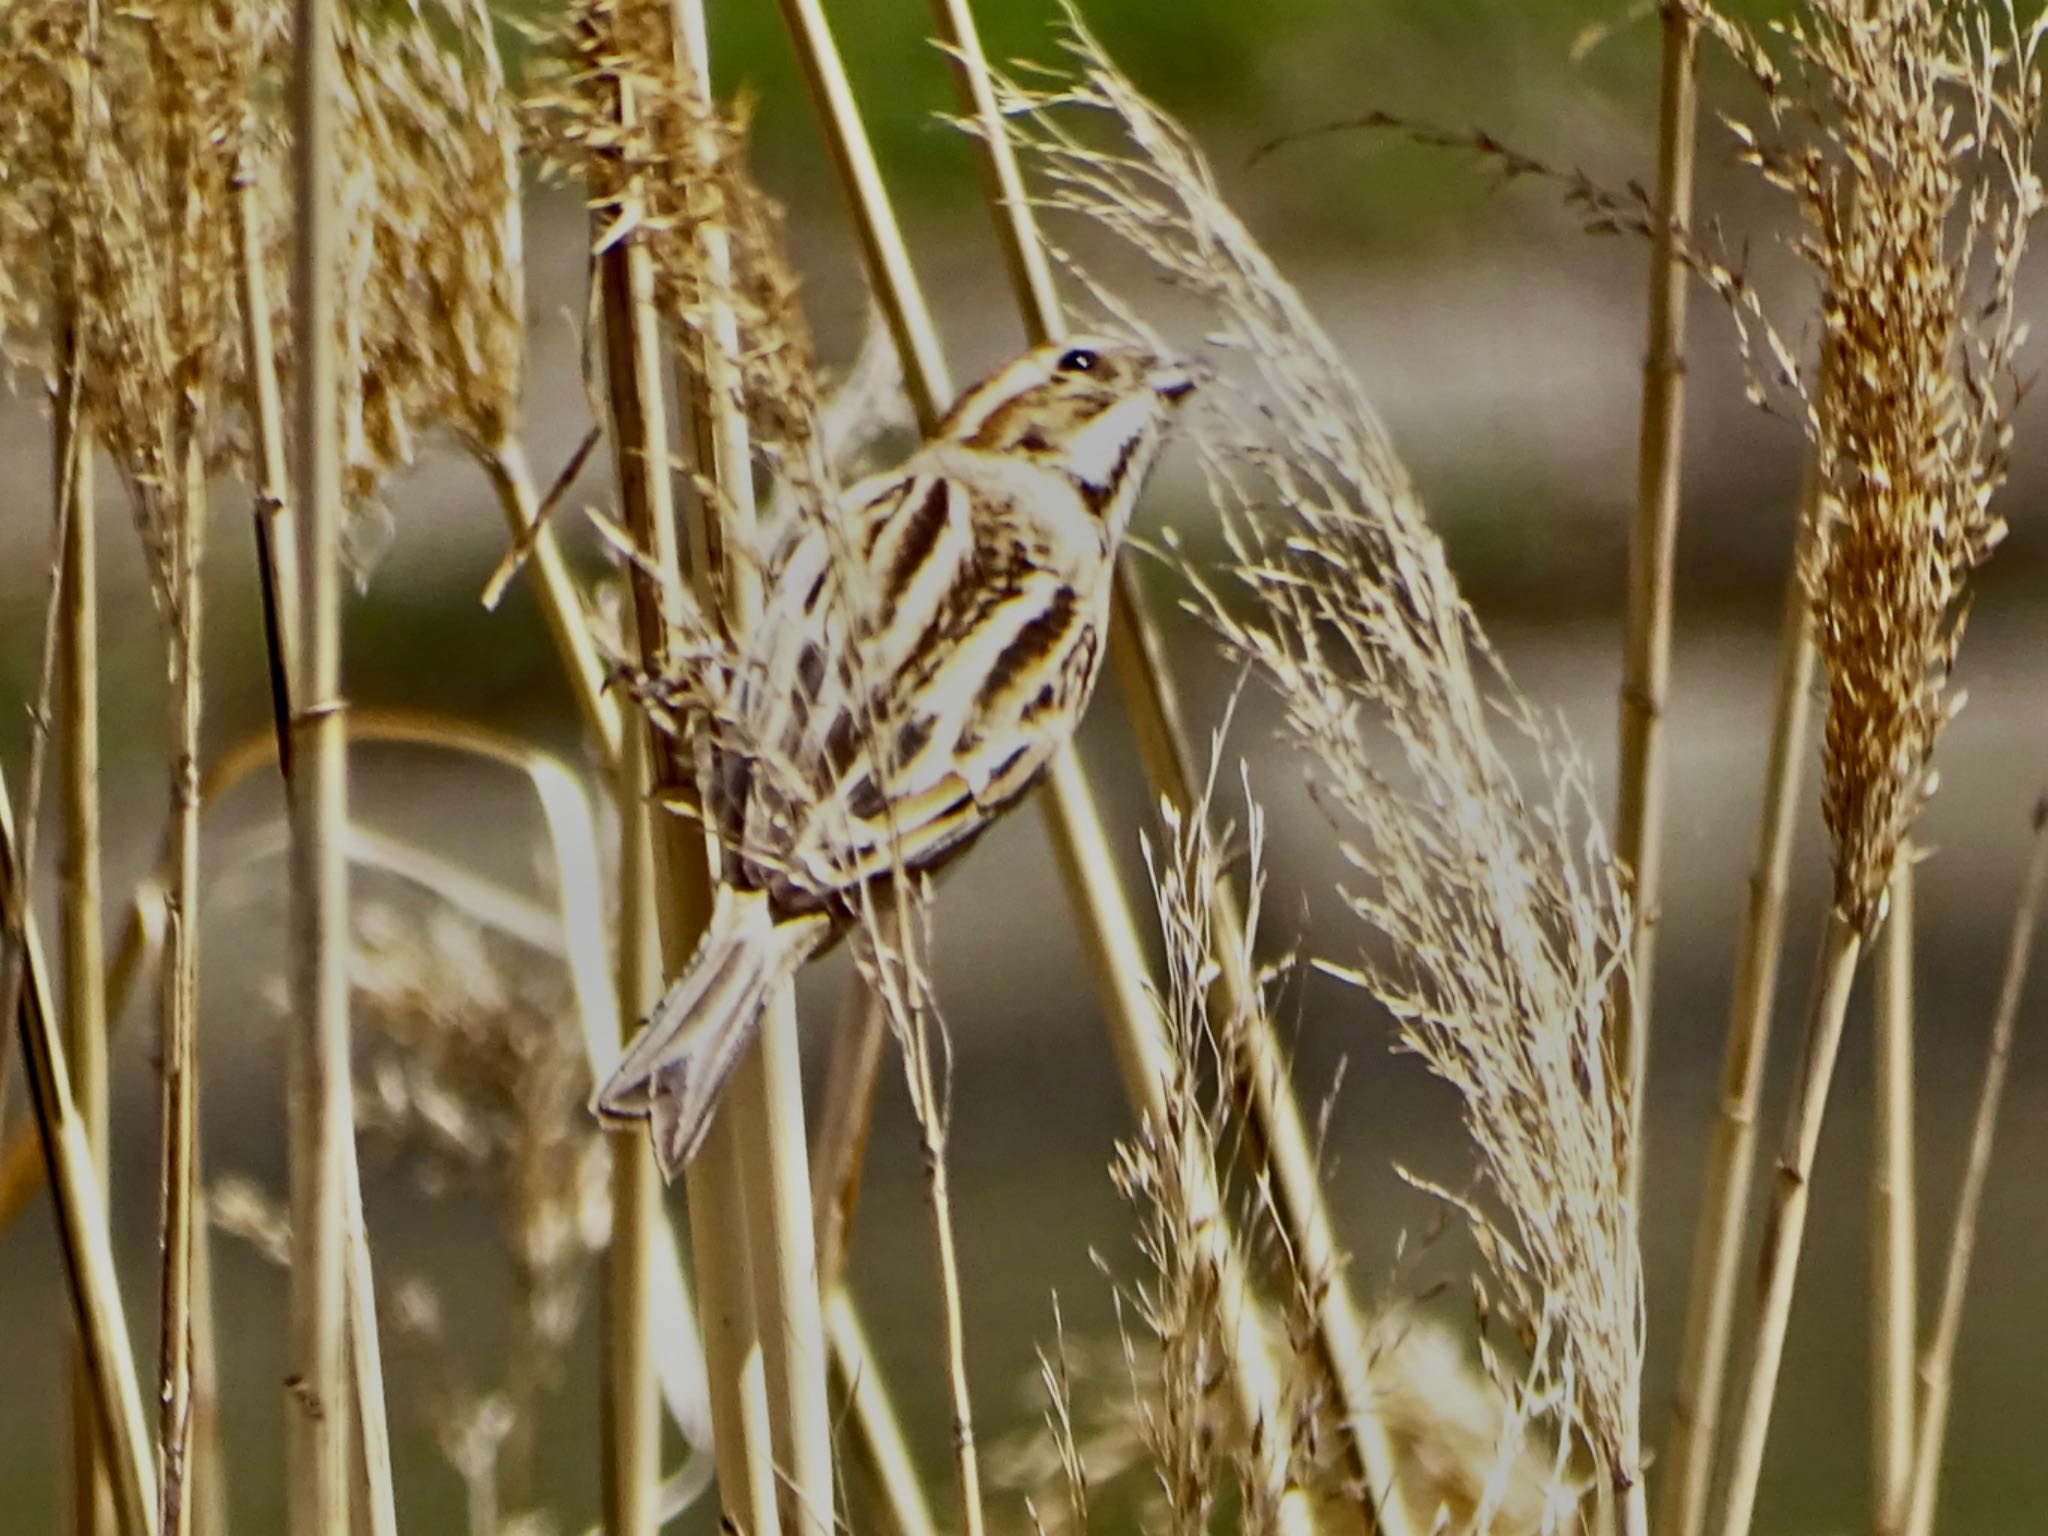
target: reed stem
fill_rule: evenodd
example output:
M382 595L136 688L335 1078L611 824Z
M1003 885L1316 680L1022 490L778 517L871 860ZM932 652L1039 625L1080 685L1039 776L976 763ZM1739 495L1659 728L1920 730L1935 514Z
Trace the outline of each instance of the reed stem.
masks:
M2048 884L2048 798L2034 808L2032 844L2021 893L2015 911L1964 1173L1949 1244L1935 1326L1920 1365L1918 1409L1905 1536L1927 1536L1932 1527L1950 1407L1954 1361L1997 1125L2044 891Z
M105 1202L96 1176L93 1149L72 1093L70 1068L58 1026L48 970L26 888L4 776L0 775L0 935L0 1000L16 1017L21 1035L31 1110L52 1184L52 1202L76 1331L90 1375L98 1439L106 1461L117 1527L123 1536L156 1536L156 1491L133 1351L129 1341L111 1249Z
M611 1536L652 1536L659 1527L660 1460L660 1400L651 1347L653 1238L656 1223L662 1220L659 1183L651 1146L638 1136L611 1138L612 1234L605 1261L602 1429L605 1449L601 1492L605 1531ZM659 1001L662 982L655 918L656 890L646 754L636 748L613 781L620 828L617 988L622 1042Z
M299 359L293 426L297 449L292 500L302 521L296 550L299 632L291 730L292 976L295 1011L290 1068L291 1203L294 1260L291 1272L291 1371L287 1397L287 1478L293 1536L326 1536L346 1529L349 1516L346 1309L347 1188L353 1132L349 1082L348 877L346 858L346 731L340 688L340 460L338 436L336 96L339 80L333 0L295 0L291 105L296 228L292 309Z
M1706 1517L1752 1179L1759 1108L1783 947L1786 904L1797 805L1811 723L1816 662L1811 609L1795 560L1787 580L1758 829L1740 934L1717 1113L1703 1182L1671 1423L1662 1460L1657 1530L1665 1536L1700 1536ZM1812 486L1800 527L1810 526Z
M1907 1514L1913 1453L1917 1315L1917 1249L1913 1095L1914 1073L1914 891L1916 880L1912 851L1902 850L1873 967L1877 1083L1871 1176L1873 1529L1877 1536L1898 1536Z
M776 1466L782 1474L783 1526L813 1536L830 1536L836 1521L828 1368L817 1268L794 988L786 985L769 1001L753 1044L738 1064L722 1115L736 1129ZM756 516L750 435L739 373L742 343L737 316L726 298L734 280L729 234L718 218L706 218L696 233L708 290L701 376L688 379L698 474L716 491L722 522L709 496L694 502L700 588L706 583L714 549L728 554L717 574L731 627L741 634L758 621L763 600L757 563L741 554L755 544ZM679 66L709 126L714 108L709 42L702 0L670 0Z
M1722 1536L1748 1536L1752 1523L1810 1204L1812 1171L1856 970L1863 946L1861 933L1846 917L1831 909L1816 974L1816 988L1762 1241L1757 1315L1753 1329L1748 1373L1734 1429Z
M1211 919L1218 955L1218 991L1232 1028L1236 1079L1251 1090L1244 1108L1253 1161L1270 1183L1273 1209L1288 1238L1282 1246L1298 1293L1311 1300L1319 1359L1342 1403L1351 1470L1365 1483L1382 1536L1408 1536L1414 1523L1398 1492L1393 1455L1366 1372L1373 1352L1324 1200L1315 1159L1280 1047L1261 1011L1250 1006L1252 960L1241 909L1229 881L1221 880L1211 898ZM997 108L994 87L968 0L932 0L937 27L953 58L964 111L976 124L985 194L1025 328L1033 343L1056 338L1067 329L1008 131ZM1135 557L1126 552L1118 564L1113 622L1118 642L1110 650L1128 714L1134 725L1149 787L1186 817L1201 814L1199 779L1160 631L1147 603Z
M59 325L58 393L53 412L59 501L71 498L63 537L57 687L57 742L62 842L60 862L60 941L63 982L65 1047L73 1075L71 1084L103 1202L108 1186L107 1035L104 982L102 834L100 800L100 703L98 637L98 563L91 440L79 406L75 327L67 320ZM68 1529L83 1536L108 1528L112 1516L93 1417L90 1373L79 1338L72 1339Z
M206 472L195 428L191 434L170 537L171 752L169 926L160 1000L159 1068L161 1079L162 1160L160 1177L161 1327L158 1401L159 1527L164 1536L182 1536L191 1528L193 1432L193 1257L198 1208L197 1035L200 924L198 759L202 685L200 555L206 504Z
M1628 1172L1630 1198L1638 1199L1643 1158L1642 1118L1649 1040L1656 932L1661 913L1661 866L1666 754L1664 719L1670 683L1675 552L1683 452L1684 342L1689 275L1678 242L1691 219L1697 107L1695 22L1685 5L1663 4L1656 185L1653 200L1652 251L1640 426L1637 502L1630 526L1626 640L1620 708L1620 749L1615 857L1631 878L1632 965L1619 984L1613 1019L1615 1058L1625 1069L1636 1120L1636 1160Z
M771 1536L780 1529L761 1347L751 1288L752 1265L736 1145L728 1116L720 1113L686 1174L701 1327L710 1386L720 1495L726 1518L750 1536ZM681 590L683 580L670 480L667 417L660 373L660 340L649 255L636 234L628 234L597 255L607 388L617 478L627 530L644 557L629 570L639 663L650 672L662 672L669 644L664 589ZM705 838L677 817L661 817L654 827L658 927L664 973L679 972L690 960L711 902ZM694 783L690 764L675 741L648 737L656 792L686 789ZM629 183L609 192L593 213L593 228L635 227L626 205L638 203L638 193ZM629 82L615 83L619 121L630 126L635 110Z

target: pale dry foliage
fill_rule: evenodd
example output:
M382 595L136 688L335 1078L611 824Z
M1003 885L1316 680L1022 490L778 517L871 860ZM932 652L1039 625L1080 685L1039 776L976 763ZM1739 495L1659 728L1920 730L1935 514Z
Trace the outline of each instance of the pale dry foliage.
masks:
M1767 104L1762 129L1732 123L1742 157L1796 204L1804 227L1791 246L1819 287L1823 328L1818 369L1797 387L1822 489L1816 528L1802 570L1829 679L1822 807L1835 849L1834 905L1861 930L1876 924L1902 842L1936 783L1931 761L1940 730L1961 702L1947 687L1965 617L1967 579L2005 534L1989 503L2005 477L2023 327L2015 317L2019 261L2043 195L2032 161L2042 102L2037 57L2044 22L2023 29L2009 5L1978 7L1914 0L1868 8L1848 0L1815 0L1781 28L1786 64L1709 7L1702 16L1748 67Z
M1319 1277L1299 1275L1269 1189L1258 1176L1229 1179L1220 1191L1208 1169L1243 1172L1246 1057L1235 1042L1257 1016L1270 1029L1274 995L1292 968L1291 959L1256 968L1243 1008L1219 1015L1217 896L1228 873L1226 849L1242 852L1246 945L1258 932L1264 887L1264 815L1246 783L1244 834L1216 821L1213 777L1198 807L1186 817L1162 804L1160 840L1145 847L1167 964L1158 1003L1170 1065L1163 1118L1148 1117L1118 1148L1111 1175L1134 1214L1140 1273L1116 1278L1121 1350L1071 1349L1063 1336L1040 1364L1048 1412L1043 1428L1007 1448L998 1465L1004 1484L1024 1491L1038 1531L1088 1530L1088 1508L1123 1478L1146 1472L1146 1528L1182 1533L1212 1529L1225 1514L1232 1529L1272 1530L1279 1494L1298 1487L1325 1508L1333 1525L1354 1517L1361 1497L1338 1467L1341 1406L1329 1392L1313 1348L1311 1295ZM1532 1536L1567 1519L1584 1489L1523 1441L1510 1399L1442 1324L1398 1308L1375 1322L1369 1380L1399 1461L1403 1498L1434 1529ZM1246 1427L1228 1393L1224 1318L1245 1299L1229 1295L1207 1234L1226 1218L1263 1257L1262 1280L1284 1292L1287 1338L1273 1341L1284 1375L1286 1423ZM1286 1488L1263 1487L1254 1435L1285 1436Z
M411 0L395 20L351 17L341 31L344 282L352 301L342 307L343 449L347 490L363 503L394 467L412 462L416 437L434 429L449 431L468 452L488 457L517 437L525 357L520 103L508 85L482 0L436 0L431 15Z
M472 1364L474 1302L417 1273L380 1273L378 1303L394 1344L418 1362L416 1404L422 1424L466 1489L471 1530L497 1536L532 1523L537 1451L589 1302L591 1275L610 1235L607 1146L584 1110L590 1077L584 1047L558 973L444 905L366 903L358 916L352 982L364 1069L358 1075L355 1124L368 1158L401 1175L426 1204L454 1213L484 1208L492 1216L508 1286L490 1370ZM280 1203L249 1178L217 1180L207 1199L210 1221L277 1265L290 1263L290 1224ZM475 1266L466 1262L460 1288L480 1284Z
M1344 855L1364 879L1345 899L1380 941L1359 966L1339 968L1392 1011L1404 1042L1456 1089L1495 1200L1460 1201L1532 1353L1523 1403L1586 1438L1618 1485L1640 1476L1639 1404L1644 1322L1634 1214L1623 1195L1634 1154L1627 1091L1608 1056L1606 1032L1615 969L1623 963L1626 910L1579 765L1556 728L1513 688L1464 602L1378 416L1305 306L1219 195L1213 176L1187 135L1142 97L1077 25L1078 80L1006 93L1044 203L1114 234L1199 305L1230 388L1210 390L1203 440L1212 489L1229 527L1231 571L1249 610L1202 586L1200 609L1279 694L1290 733L1309 751L1315 797L1342 830ZM1405 780L1386 768L1386 746L1398 752ZM1526 760L1519 779L1504 741Z
M80 353L81 411L125 477L159 602L176 632L180 566L199 559L205 507L191 503L227 450L219 390L237 366L232 293L233 249L226 209L244 107L270 37L262 11L233 1L125 6L107 19L93 70L80 67L84 6L23 0L7 15L0 58L0 227L0 302L11 349L38 367L50 367L48 324L69 321Z
M1236 1021L1212 1017L1210 1001L1219 976L1214 898L1224 874L1222 857L1207 794L1187 818L1168 805L1161 806L1163 848L1144 845L1164 942L1165 984L1157 996L1170 1065L1162 1116L1146 1115L1133 1136L1119 1144L1111 1177L1136 1216L1138 1249L1149 1275L1122 1288L1127 1322L1133 1317L1156 1351L1156 1364L1139 1404L1139 1427L1164 1505L1161 1528L1180 1536L1209 1529L1213 1505L1233 1483L1238 1496L1235 1526L1251 1532L1279 1529L1279 1503L1292 1486L1318 1481L1313 1444L1322 1385L1312 1361L1296 1353L1284 1423L1238 1424L1223 1384L1232 1368L1225 1318L1250 1300L1233 1292L1210 1233L1223 1224L1270 1228L1270 1214L1254 1196L1234 1203L1216 1180L1236 1146L1234 1069L1242 1059L1222 1038ZM1256 931L1263 874L1263 817L1253 802L1247 829L1247 933ZM1261 1456L1253 1439L1280 1439L1285 1455ZM1247 1005L1263 1006L1263 987Z

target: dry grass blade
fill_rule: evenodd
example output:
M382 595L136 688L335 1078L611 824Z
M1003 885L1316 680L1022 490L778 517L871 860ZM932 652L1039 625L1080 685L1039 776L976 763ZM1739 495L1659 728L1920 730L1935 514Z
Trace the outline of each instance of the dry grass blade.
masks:
M1920 1365L1920 1399L1910 1475L1908 1510L1902 1528L1907 1536L1928 1536L1932 1526L1951 1397L1953 1366L1986 1182L2044 890L2048 885L2048 799L2034 808L2032 847L2013 921L1961 1189L1958 1198L1935 1325Z
M1083 32L1076 35L1079 82L1013 96L1053 207L1080 214L1130 245L1206 308L1220 348L1243 373L1208 435L1214 492L1233 520L1234 571L1256 604L1249 620L1206 592L1203 605L1229 642L1276 686L1293 732L1313 756L1317 794L1347 832L1347 855L1372 883L1349 898L1355 912L1390 943L1393 958L1351 972L1395 1013L1404 1039L1457 1088L1502 1214L1475 1218L1475 1231L1538 1346L1533 1400L1550 1402L1590 1441L1615 1484L1639 1498L1640 1275L1627 1185L1634 1156L1629 1086L1606 1054L1608 1000L1627 918L1578 770L1547 721L1508 686L1461 598L1377 417L1292 289L1214 192L1214 181L1187 137L1139 96ZM1400 790L1379 767L1366 722L1382 717L1418 788ZM1504 727L1534 759L1543 800L1527 801L1494 734ZM1101 148L1058 109L1080 107L1109 118L1129 147Z

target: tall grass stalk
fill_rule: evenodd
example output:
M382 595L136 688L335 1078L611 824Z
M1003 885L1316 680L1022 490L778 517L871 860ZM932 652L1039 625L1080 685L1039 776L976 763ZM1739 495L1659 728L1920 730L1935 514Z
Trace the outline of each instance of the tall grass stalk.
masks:
M1155 1097L1159 1046L1156 1012L1139 981L1148 970L1132 911L1107 854L1106 830L1072 748L1057 757L1040 798L1081 930L1133 1103L1143 1110ZM784 9L824 128L869 260L869 276L899 341L906 383L919 422L928 431L950 402L951 387L924 299L907 262L892 259L902 248L900 231L879 177L834 43L822 15L808 0L786 0ZM1284 1483L1285 1445L1271 1429L1284 1422L1279 1364L1271 1357L1260 1311L1227 1231L1215 1237L1232 1251L1227 1268L1238 1279L1230 1294L1243 1302L1226 1335L1234 1366L1234 1389L1247 1425L1268 1427L1263 1442L1278 1462L1267 1470ZM1014 272L1030 272L1027 241L1034 245L1027 204L1020 197L991 208L1006 227L1002 237ZM1027 328L1060 325L1057 303L1048 296L1025 293ZM956 47L971 43L971 16L962 9L942 13ZM1307 1529L1307 1505L1297 1497L1283 1504L1289 1529ZM976 52L960 56L961 67L987 73ZM993 188L1012 184L997 167L984 172Z
M1716 1116L1709 1144L1682 1331L1677 1384L1660 1476L1656 1529L1671 1536L1698 1536L1705 1524L1750 1198L1761 1096L1782 955L1790 863L1813 706L1813 681L1817 662L1811 610L1796 563L1787 581L1757 834L1741 925ZM1810 480L1799 519L1801 540L1813 517L1815 488Z
M793 985L770 999L754 1043L740 1061L722 1115L736 1128L775 1459L781 1475L786 1529L828 1536L835 1524L830 1409ZM728 552L714 583L724 593L727 623L740 633L759 620L762 597L758 568L738 553L758 542L750 437L742 390L739 322L729 296L736 290L727 210L718 208L695 231L706 294L703 346L682 351L701 362L689 403L697 471L708 491L695 504L700 588L712 579L710 551ZM700 152L716 165L711 62L702 0L670 0L671 24L684 87L701 111Z
M2012 927L1946 1260L1935 1325L1919 1367L1919 1392L1908 1510L1903 1529L1907 1536L1929 1536L1932 1528L1952 1392L1954 1360L1988 1172L2044 890L2048 885L2048 798L2034 807L2032 844Z
M291 1033L289 1110L292 1233L290 1385L286 1408L290 1528L295 1536L323 1536L347 1528L349 1448L345 1349L347 1193L353 1146L349 1029L346 729L340 690L340 470L338 364L337 21L332 0L295 0L292 48L293 203L296 220L291 297L299 355L294 406L293 502L299 518L296 579L299 622L292 736L291 980L295 1016Z
M63 525L56 724L62 841L60 853L60 931L65 1041L77 1108L93 1157L95 1178L104 1201L108 1186L107 1034L104 983L98 624L98 550L91 441L81 410L75 322L68 316L59 320L58 389L53 412L57 500L69 499L71 510ZM73 1336L70 1382L68 1530L84 1536L106 1529L112 1516L93 1417L90 1372L79 1337Z
M667 662L669 594L684 592L669 468L670 452L660 365L660 341L648 252L634 224L641 199L629 176L613 187L593 188L593 229L599 239L615 225L626 232L596 254L604 334L606 391L621 509L640 558L630 568L636 649L641 667L659 673ZM737 1148L730 1117L720 1114L686 1173L702 1335L709 1377L720 1496L726 1515L739 1529L764 1536L780 1530L777 1488ZM656 822L656 895L663 970L673 974L689 963L709 905L709 873L703 836L673 815ZM656 794L687 793L695 781L691 763L671 737L649 735ZM636 122L633 81L615 78L607 86L622 131Z
M1752 1524L1811 1199L1811 1181L1815 1155L1863 941L1857 924L1838 912L1831 912L1821 948L1793 1097L1774 1177L1760 1254L1757 1309L1748 1344L1747 1366L1732 1432L1725 1508L1719 1527L1724 1536L1747 1536Z
M1286 1232L1284 1250L1300 1294L1310 1299L1320 1360L1342 1402L1346 1444L1354 1473L1364 1482L1382 1536L1406 1536L1412 1522L1399 1494L1393 1458L1367 1377L1372 1349L1323 1198L1315 1161L1286 1067L1264 1011L1247 1005L1252 981L1246 969L1243 918L1235 893L1223 879L1211 897L1208 915L1218 941L1217 985L1230 1016L1242 1024L1230 1033L1230 1046L1241 1058L1233 1077L1251 1088L1245 1119L1257 1163L1270 1183L1273 1214ZM1050 266L968 0L932 0L941 38L952 51L965 115L974 123L987 201L1027 334L1034 343L1062 335L1066 327ZM1197 815L1200 790L1184 720L1156 622L1146 601L1134 554L1121 559L1115 588L1116 670L1152 791L1184 815Z
M193 1452L192 1267L198 1217L198 1009L200 913L199 743L202 679L201 553L208 495L203 445L195 428L186 437L176 512L169 530L168 573L171 691L170 925L160 1001L160 1060L162 1131L160 1252L162 1267L159 1385L159 1524L164 1536L185 1536L192 1516ZM198 414L201 401L188 395L184 408Z
M1648 1060L1655 942L1661 911L1662 851L1665 790L1665 714L1670 684L1675 553L1683 456L1684 342L1690 276L1678 245L1691 221L1697 113L1697 26L1683 4L1662 6L1662 40L1650 282L1640 421L1637 497L1629 532L1626 639L1620 709L1620 755L1614 852L1631 878L1633 959L1614 1009L1615 1052L1632 1086L1633 1102L1640 1115ZM1640 1195L1641 1156L1632 1171L1631 1199Z
M4 916L5 954L0 959L0 1001L7 1001L19 1024L32 1114L51 1182L59 1242L77 1336L91 1377L93 1406L118 1529L125 1536L155 1536L156 1492L135 1361L123 1313L104 1198L96 1176L94 1149L75 1102L49 974L29 900L5 778L0 776L0 916Z
M662 1218L659 1181L651 1146L640 1136L611 1139L612 1233L605 1260L602 1369L604 1458L601 1485L604 1528L612 1536L652 1536L658 1525L660 1426L658 1385L651 1356L653 1229ZM621 1044L658 1002L662 987L659 936L655 926L656 886L647 756L637 745L613 773L614 801L619 821L617 971Z
M1879 1536L1897 1536L1905 1520L1913 1455L1915 1355L1918 1313L1916 1191L1914 1145L1914 856L1908 848L1893 877L1885 923L1878 936L1873 971L1876 1082L1871 1181L1871 1394L1873 1531Z
M235 211L236 255L244 352L245 413L250 424L257 576L280 770L288 785L292 777L292 684L297 628L296 554L288 501L290 478L282 397L274 361L276 354L263 216L256 185L257 165L248 141L255 131L253 120L245 120L243 144L231 191Z

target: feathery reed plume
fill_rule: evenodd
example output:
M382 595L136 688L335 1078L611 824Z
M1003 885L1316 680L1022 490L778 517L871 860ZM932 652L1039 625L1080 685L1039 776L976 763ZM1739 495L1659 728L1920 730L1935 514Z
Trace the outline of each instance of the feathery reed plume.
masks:
M495 1212L510 1279L502 1378L473 1397L495 1399L502 1428L489 1467L489 1488L505 1519L530 1511L536 1496L536 1460L547 1401L558 1392L587 1296L592 1262L609 1240L606 1147L582 1109L590 1076L580 1032L559 986L469 922L438 906L424 921L391 905L372 905L358 914L352 981L370 1051L355 1111L365 1145L396 1161L430 1198L474 1203L481 1194Z
M1220 351L1238 361L1242 388L1225 391L1205 445L1213 492L1229 518L1233 573L1255 602L1249 619L1204 587L1199 603L1230 644L1276 687L1293 733L1314 755L1316 796L1346 830L1346 854L1372 883L1349 898L1354 912L1391 944L1391 957L1348 972L1393 1011L1405 1041L1458 1089L1501 1215L1464 1207L1505 1292L1538 1343L1531 1394L1540 1401L1555 1383L1562 1431L1582 1433L1639 1515L1642 1306L1634 1212L1626 1196L1634 1150L1629 1086L1607 1054L1610 983L1625 958L1626 913L1578 765L1537 710L1512 689L1461 597L1380 421L1304 305L1216 193L1213 178L1188 137L1140 96L1077 24L1073 46L1080 78L1007 94L1052 208L1081 215L1123 241L1202 305ZM1381 716L1416 785L1403 791L1378 763L1367 721ZM1493 732L1498 724L1533 756L1541 800L1526 799ZM1127 144L1106 148L1069 124L1075 107L1108 119Z
M554 51L561 77L554 138L588 187L596 271L595 317L602 322L606 412L612 441L632 612L632 653L638 669L666 672L677 649L676 620L704 611L710 575L699 565L695 594L685 584L669 463L670 443L661 365L662 337L647 209L664 179L649 173L659 149L645 126L649 102L676 90L676 38L667 12L645 0L591 0L570 8ZM737 1135L723 1119L713 1122L705 1150L688 1168L689 1207L711 1393L719 1493L728 1517L744 1528L769 1534L780 1528L764 1351L756 1312ZM708 852L700 829L671 816L654 818L658 930L664 972L676 972L688 963L710 912ZM652 791L661 799L691 803L697 798L694 746L650 727L631 746L650 755Z
M84 173L73 194L96 210L80 231L77 339L87 391L82 404L126 478L157 604L165 619L170 689L170 928L161 1002L162 1145L161 1220L163 1266L159 1406L159 1521L166 1533L185 1531L192 1517L194 1244L197 1189L197 1039L199 906L198 765L201 698L200 589L210 466L219 449L220 385L231 361L234 343L230 194L235 140L258 58L261 29L253 8L223 0L210 4L126 8L107 31L74 164Z
M1766 130L1732 124L1741 157L1794 202L1804 227L1792 246L1821 291L1822 352L1811 384L1795 374L1788 383L1813 446L1818 504L1800 570L1828 683L1821 808L1832 842L1834 876L1829 926L1765 1235L1759 1308L1734 1440L1723 1532L1741 1536L1750 1529L1809 1204L1812 1166L1862 944L1881 919L1907 834L1936 784L1932 759L1939 733L1959 702L1947 689L1961 633L1967 580L2004 535L1989 503L2004 478L2018 387L2013 363L2024 334L2014 307L2021 254L2043 198L2031 157L2042 108L2037 56L2043 23L2022 27L2009 3L1959 8L1912 0L1869 13L1850 0L1813 0L1785 34L1788 62L1781 66L1751 35L1705 6L1696 13L1749 69L1765 99Z
M1117 1189L1139 1216L1138 1244L1152 1278L1128 1287L1124 1298L1159 1354L1139 1430L1165 1502L1165 1528L1181 1534L1207 1530L1226 1467L1239 1491L1238 1527L1250 1531L1279 1531L1285 1505L1304 1500L1314 1474L1313 1429L1321 1385L1314 1370L1292 1374L1277 1422L1230 1425L1231 1404L1215 1391L1225 1369L1231 1320L1245 1311L1247 1278L1225 1267L1216 1245L1201 1241L1202 1230L1222 1219L1227 1196L1214 1175L1234 1134L1230 1071L1214 1095L1203 1086L1203 1062L1237 1060L1223 1038L1244 1020L1211 1017L1210 1000L1217 973L1214 901L1225 874L1218 842L1232 833L1211 828L1213 781L1185 816L1167 801L1160 808L1163 849L1143 843L1165 945L1166 975L1158 1000L1169 1066L1156 1113L1147 1111L1134 1135L1120 1144L1111 1171ZM1263 876L1263 817L1248 790L1246 938L1256 931ZM1241 1006L1264 1011L1261 978Z

